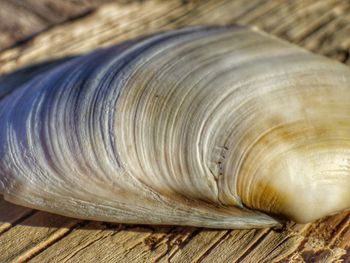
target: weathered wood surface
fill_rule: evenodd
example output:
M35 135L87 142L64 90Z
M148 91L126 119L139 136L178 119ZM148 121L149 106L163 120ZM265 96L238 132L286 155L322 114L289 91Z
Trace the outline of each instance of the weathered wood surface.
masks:
M62 0L58 1L54 0L0 0L0 50L10 46L19 41L32 36L49 27L62 22L72 19L76 19L91 12L96 7L104 3L112 1L122 3L128 3L137 0Z
M182 262L276 262L350 262L350 214L345 212L319 221L312 224L299 225L290 223L280 230L267 229L255 230L213 230L185 227L165 227L124 225L76 220L13 205L0 198L0 262L21 262L30 260L34 262ZM310 0L282 1L246 0L179 1L175 0L165 1L151 0L127 5L109 4L86 16L68 23L61 24L43 32L32 39L0 53L0 73L7 74L22 66L60 57L86 52L97 47L107 46L129 38L156 31L197 24L211 24L239 23L255 25L271 33L314 51L350 64L350 0L332 0L316 1Z

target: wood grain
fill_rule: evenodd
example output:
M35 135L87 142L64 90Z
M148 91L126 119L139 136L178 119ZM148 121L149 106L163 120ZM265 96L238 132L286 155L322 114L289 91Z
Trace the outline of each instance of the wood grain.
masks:
M307 225L288 224L283 229L237 230L213 230L184 227L164 227L123 225L84 221L67 218L16 206L0 199L0 262L21 262L29 260L33 262L207 262L350 262L350 214L346 212ZM14 47L0 52L0 74L7 74L23 66L57 58L83 53L98 47L108 46L126 39L163 30L198 24L218 24L237 23L255 25L270 33L302 46L317 53L325 55L350 65L350 1L326 0L322 1L300 0L293 1L281 0L266 1L262 0L246 1L242 0L168 1L151 0L140 3L124 4L111 3L103 6L96 11L79 19L57 25ZM33 30L40 27L33 22ZM0 14L0 21L5 18ZM27 3L33 4L34 0Z
M52 0L0 0L0 50L11 46L16 43L32 37L42 31L58 23L67 22L67 20L77 19L82 16L86 15L100 5L109 2L130 3L138 0L62 0L58 1Z

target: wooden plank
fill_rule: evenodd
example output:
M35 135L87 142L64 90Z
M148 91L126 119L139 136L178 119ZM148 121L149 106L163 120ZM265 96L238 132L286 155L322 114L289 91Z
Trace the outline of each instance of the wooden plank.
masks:
M297 262L349 260L350 254L350 214L345 212L319 221L313 224L300 225L288 224L282 229L243 230L210 230L197 228L179 227L133 226L80 221L41 212L37 212L0 201L0 248L1 252L0 261L16 260L21 261L30 259L34 262L95 262L141 262L145 261L172 262L233 262L237 261L246 262ZM253 0L248 2L243 0L168 1L149 0L143 3L136 3L128 5L110 4L87 16L69 23L59 25L38 35L31 40L11 49L0 52L0 73L7 74L22 66L56 58L83 53L98 47L106 46L141 35L188 25L215 23L219 24L238 23L255 25L269 32L317 52L350 64L349 56L350 44L350 1L327 0L323 1L299 0L294 1L280 0L267 1L261 0Z
M114 0L73 0L75 1L65 0L58 1L50 0L0 0L0 28L1 32L0 37L0 50L8 47L45 29L55 24L64 22L70 19L74 19L88 13L101 4L113 1ZM117 2L126 3L133 2L131 0L119 1Z
M15 225L28 217L34 213L34 210L11 204L7 202L0 195L0 235L9 229L14 225Z
M53 242L62 237L81 221L64 217L62 217L42 212L37 212L31 216L5 232L0 237L0 247L2 251L0 254L0 262L19 261L24 261L38 253L43 249Z
M123 260L129 262L139 262L141 260L149 259L151 255L155 257L160 255L160 251L158 248L156 253L152 253L155 249L154 245L156 243L164 249L170 246L171 239L176 237L177 239L184 238L190 232L180 228L180 232L175 228L157 227L155 230L150 227L131 226L107 224L95 222L91 222L86 226L75 230L69 235L60 241L50 247L33 259L33 262L42 262L46 260L49 262L74 262L80 260L87 262L97 261L96 260L105 262L109 261ZM114 251L111 253L106 253L106 249ZM67 241L72 245L67 248Z

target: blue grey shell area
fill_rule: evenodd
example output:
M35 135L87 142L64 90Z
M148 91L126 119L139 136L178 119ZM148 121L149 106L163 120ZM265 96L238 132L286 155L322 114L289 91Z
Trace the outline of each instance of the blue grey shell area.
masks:
M306 51L251 28L242 26L216 26L187 28L144 37L64 61L48 69L30 72L23 84L12 77L0 83L6 83L6 94L0 102L0 192L11 202L71 217L125 223L184 225L218 228L254 228L280 225L275 216L302 222L312 220L349 207L349 177L336 175L344 166L343 160L347 160L349 121L343 112L348 112L350 74L347 67Z

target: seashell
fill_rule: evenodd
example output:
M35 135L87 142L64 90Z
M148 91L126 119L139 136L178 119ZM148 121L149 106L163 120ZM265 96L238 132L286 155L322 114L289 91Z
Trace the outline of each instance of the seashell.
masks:
M10 202L71 217L125 223L183 225L219 228L248 228L276 226L285 220L308 222L350 208L350 70L345 65L314 54L255 29L243 26L215 26L211 27L194 27L162 33L127 42L71 59L37 74L2 98L0 104L0 192ZM4 82L4 89L11 90Z

